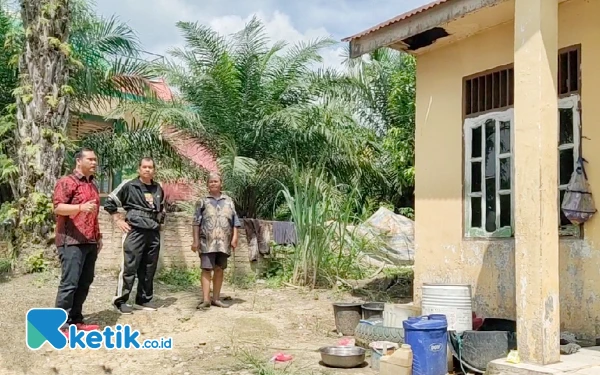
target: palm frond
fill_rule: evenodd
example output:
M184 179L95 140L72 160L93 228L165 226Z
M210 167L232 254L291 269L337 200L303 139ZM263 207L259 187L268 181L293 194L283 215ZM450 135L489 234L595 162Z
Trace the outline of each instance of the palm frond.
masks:
M209 67L218 62L226 51L228 47L228 43L226 39L218 34L209 27L198 23L187 22L179 21L177 26L181 31L188 46L195 57L197 63L205 67Z

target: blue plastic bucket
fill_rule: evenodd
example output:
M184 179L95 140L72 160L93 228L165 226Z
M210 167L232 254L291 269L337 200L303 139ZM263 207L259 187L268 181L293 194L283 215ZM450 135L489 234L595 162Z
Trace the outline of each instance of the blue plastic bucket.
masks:
M436 314L436 315L423 316L403 321L403 327L405 331L405 343L411 346L413 353L413 375L446 375L448 370L447 359L447 348L448 336L447 329L448 325L447 320L443 315Z

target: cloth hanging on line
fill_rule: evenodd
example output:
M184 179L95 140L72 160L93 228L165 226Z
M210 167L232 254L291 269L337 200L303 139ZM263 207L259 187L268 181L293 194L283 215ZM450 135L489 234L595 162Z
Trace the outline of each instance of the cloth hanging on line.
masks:
M274 242L280 245L297 245L297 234L296 230L295 223L291 222L283 222L277 221L273 223L273 234Z

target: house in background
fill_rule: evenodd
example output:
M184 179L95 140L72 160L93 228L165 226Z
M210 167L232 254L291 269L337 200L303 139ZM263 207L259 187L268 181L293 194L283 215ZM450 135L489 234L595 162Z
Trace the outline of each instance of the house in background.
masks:
M210 172L218 170L215 156L195 139L184 135L173 126L165 125L162 129L162 135L178 153L202 169ZM124 126L120 120L108 120L104 117L112 108L109 100L101 104L87 113L78 112L72 113L67 131L70 138L74 140L80 139L84 136L93 132L110 131L120 126ZM97 175L101 199L102 203L111 191L117 187L122 181L122 171L110 171L104 170L100 167ZM167 198L170 202L183 201L193 196L194 189L188 183L181 182L177 183L162 183ZM174 97L171 90L164 80L159 79L150 82L150 87L156 94L157 98L170 102ZM124 120L128 122L133 120L133 116L125 116Z
M600 198L600 147L600 107L596 101L600 96L600 26L600 0L439 0L348 38L352 57L357 57L381 47L389 47L417 56L415 232L415 304L420 305L422 283L472 284L474 311L480 316L512 319L517 321L518 350L522 361L544 365L559 362L559 331L569 331L593 342L600 334L600 222L596 216L581 226L572 226L560 211L560 202L579 158L585 156L588 180L594 195Z

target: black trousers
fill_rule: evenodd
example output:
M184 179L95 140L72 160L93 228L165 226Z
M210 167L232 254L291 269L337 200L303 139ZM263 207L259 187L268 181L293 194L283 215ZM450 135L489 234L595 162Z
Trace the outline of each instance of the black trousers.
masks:
M151 301L153 294L153 283L158 261L160 246L160 232L157 230L148 230L132 227L125 237L123 243L123 260L119 277L114 303L117 307L128 301L136 278L138 278L138 284L137 293L135 299L135 304L143 304Z
M58 252L61 265L62 273L55 304L55 307L65 309L68 314L68 319L67 324L83 323L82 308L87 296L95 275L95 264L97 259L98 253L96 244L83 244L79 245L74 245L58 247Z

